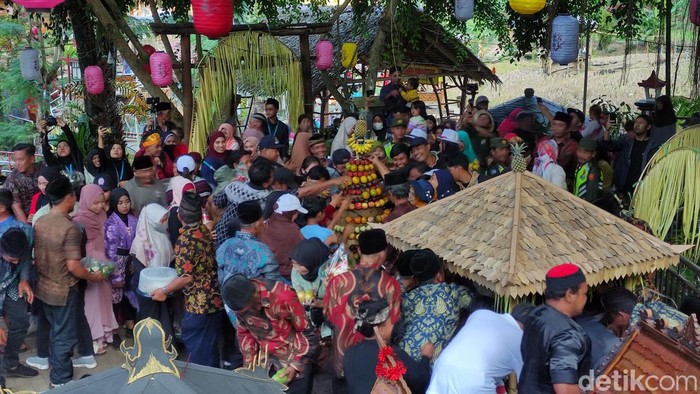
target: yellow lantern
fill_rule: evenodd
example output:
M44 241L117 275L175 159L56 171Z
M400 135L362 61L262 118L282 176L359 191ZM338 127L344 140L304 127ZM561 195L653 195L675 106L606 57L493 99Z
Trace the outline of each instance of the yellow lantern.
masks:
M349 43L343 43L341 50L342 58L341 62L343 67L347 69L354 67L356 64L358 59L357 48L357 44L348 42Z
M516 13L524 15L531 15L536 13L540 11L544 8L546 4L546 0L509 0L509 5Z

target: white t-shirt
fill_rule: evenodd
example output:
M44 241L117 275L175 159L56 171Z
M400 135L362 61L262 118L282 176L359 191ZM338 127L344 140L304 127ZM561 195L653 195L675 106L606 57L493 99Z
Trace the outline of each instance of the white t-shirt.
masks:
M430 385L426 394L470 394L475 393L494 394L501 379L513 372L519 375L523 364L520 348L523 332L514 318L509 314L500 314L487 310L477 310L469 318L463 327L440 355L434 365Z

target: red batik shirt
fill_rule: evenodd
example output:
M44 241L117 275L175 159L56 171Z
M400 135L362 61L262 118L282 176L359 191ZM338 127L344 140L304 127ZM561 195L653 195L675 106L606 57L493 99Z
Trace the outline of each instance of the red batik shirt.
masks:
M351 271L335 276L331 280L327 288L324 299L324 313L333 328L333 366L335 374L339 377L343 376L343 361L345 350L359 342L365 338L355 330L355 319L359 304L366 300L377 300L385 297L391 308L390 318L393 323L397 322L400 316L401 293L399 283L391 276L377 268L363 265L359 265Z
M294 290L283 283L262 279L251 279L260 294L262 308L260 312L250 310L243 313L236 313L238 324L237 334L241 350L246 364L251 363L261 349L264 354L266 347L270 359L282 366L292 365L297 371L301 371L308 362L315 356L319 345L318 336L308 320L307 315Z

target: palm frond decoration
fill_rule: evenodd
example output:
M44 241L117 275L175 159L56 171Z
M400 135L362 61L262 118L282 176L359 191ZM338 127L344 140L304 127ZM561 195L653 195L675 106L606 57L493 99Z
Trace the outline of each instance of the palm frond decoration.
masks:
M695 147L700 148L700 125L695 125L682 130L668 140L659 148L648 162L640 178L643 178L645 173L649 171L652 167L673 150L683 147Z
M632 202L635 217L646 222L658 238L671 240L677 244L695 245L692 249L685 252L686 256L696 261L700 256L700 230L699 226L700 212L700 149L696 147L685 146L668 151L652 166L648 168L646 173L636 187Z
M250 94L267 97L278 97L287 104L289 119L296 119L303 111L303 89L300 62L289 48L273 36L267 33L249 31L233 33L221 40L213 51L201 61L199 68L199 87L196 93L192 132L190 139L190 150L201 152L205 151L207 135L230 116L231 105L236 94Z

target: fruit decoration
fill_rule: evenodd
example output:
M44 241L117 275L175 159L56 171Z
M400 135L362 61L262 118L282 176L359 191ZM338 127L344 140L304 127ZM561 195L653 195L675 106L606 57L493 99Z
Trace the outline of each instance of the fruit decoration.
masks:
M358 120L355 125L354 132L348 138L347 143L354 152L358 155L363 155L369 153L373 148L375 144L375 141L369 138L366 138L367 131L368 129L366 120Z

